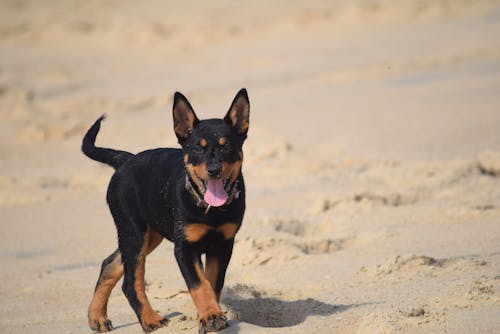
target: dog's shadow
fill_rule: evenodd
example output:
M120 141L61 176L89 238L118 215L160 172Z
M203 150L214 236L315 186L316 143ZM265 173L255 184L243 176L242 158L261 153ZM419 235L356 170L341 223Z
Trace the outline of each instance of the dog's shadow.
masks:
M266 296L253 288L245 285L237 285L234 287L227 288L222 299L222 303L228 308L229 312L233 312L238 320L246 322L262 327L285 327L294 326L304 322L307 317L317 315L326 316L342 312L357 305L333 305L310 298L299 300L281 300L275 297Z

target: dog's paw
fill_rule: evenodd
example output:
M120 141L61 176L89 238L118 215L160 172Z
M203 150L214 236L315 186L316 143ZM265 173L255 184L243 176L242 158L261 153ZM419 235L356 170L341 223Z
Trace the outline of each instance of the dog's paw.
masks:
M89 326L91 329L100 333L112 331L113 330L113 326L111 322L107 317L104 316L93 319L89 319Z
M215 332L223 329L227 327L228 327L227 319L225 315L221 313L219 314L213 314L203 318L200 318L199 329L199 334L204 334L208 332Z
M142 325L144 332L149 333L159 329L167 325L169 321L169 319L165 317L161 317L159 316L154 319L142 320Z

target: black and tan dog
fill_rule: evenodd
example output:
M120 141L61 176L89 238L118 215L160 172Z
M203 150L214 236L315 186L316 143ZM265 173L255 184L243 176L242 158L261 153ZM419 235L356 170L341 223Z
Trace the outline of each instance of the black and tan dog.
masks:
M226 271L232 253L234 238L241 225L245 209L245 189L241 170L243 157L242 146L246 138L249 124L249 102L246 90L242 89L238 93L224 119L199 120L187 99L180 93L175 94L173 106L174 130L182 149L164 148L149 150L137 154L106 148L95 147L95 141L103 117L99 118L83 138L82 151L91 159L108 164L116 170L108 186L107 201L117 229L118 237L118 249L103 261L101 271L88 312L89 326L94 330L105 332L114 329L107 315L107 304L112 289L120 278L124 277L122 289L146 333L164 326L169 321L153 310L146 296L144 283L145 259L165 238L173 242L175 256L199 315L200 333L219 330L227 326L226 318L219 305ZM202 253L206 255L205 265L201 260Z

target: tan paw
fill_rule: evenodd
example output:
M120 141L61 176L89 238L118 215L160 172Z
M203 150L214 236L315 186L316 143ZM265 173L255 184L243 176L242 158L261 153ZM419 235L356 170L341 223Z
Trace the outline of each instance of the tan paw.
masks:
M199 332L200 334L204 334L208 332L215 332L223 329L227 327L228 325L226 316L222 313L220 312L216 314L207 315L209 316L200 317Z
M113 330L113 326L110 320L105 316L98 316L100 317L90 318L89 321L89 326L91 329L96 331L100 333L112 331Z
M153 316L147 319L142 319L142 325L144 332L148 333L156 330L160 328L164 327L168 324L169 320L168 318L162 317L156 314Z

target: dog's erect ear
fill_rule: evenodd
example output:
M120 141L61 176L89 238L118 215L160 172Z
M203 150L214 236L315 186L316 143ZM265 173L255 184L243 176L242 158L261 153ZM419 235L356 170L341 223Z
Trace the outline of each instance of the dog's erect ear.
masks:
M174 131L179 141L180 142L188 138L192 131L199 121L190 104L186 97L177 91L174 96L173 109Z
M246 136L248 130L249 124L249 114L250 108L248 95L246 89L242 88L237 94L234 99L230 108L224 119L228 123L232 126L239 135Z

